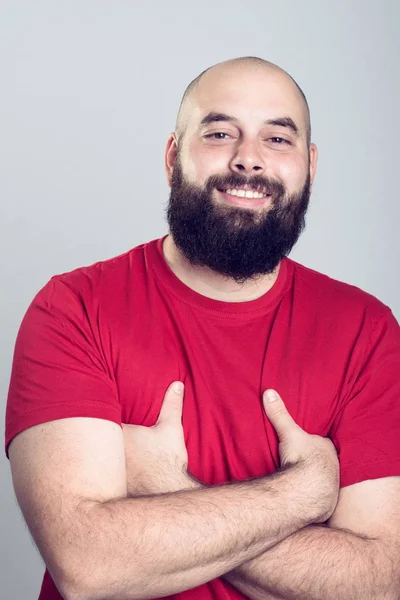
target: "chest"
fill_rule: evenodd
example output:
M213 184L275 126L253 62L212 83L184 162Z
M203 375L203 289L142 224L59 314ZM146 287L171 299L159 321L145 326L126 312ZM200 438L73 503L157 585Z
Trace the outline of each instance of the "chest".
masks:
M241 480L274 472L280 464L276 434L264 413L261 393L268 388L277 389L296 422L308 432L326 435L333 420L344 365L334 362L322 335L317 335L311 323L308 328L280 308L259 318L240 322L231 320L222 322L215 318L206 319L189 311L169 311L144 314L132 319L116 337L112 361L122 410L122 422L151 426L156 422L166 389L173 380L182 380L185 384L183 424L189 459L189 470L207 484L218 484L228 481Z

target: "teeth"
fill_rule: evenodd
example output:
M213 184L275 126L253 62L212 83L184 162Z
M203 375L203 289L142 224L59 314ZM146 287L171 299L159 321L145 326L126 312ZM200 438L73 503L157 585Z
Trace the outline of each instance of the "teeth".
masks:
M227 193L231 195L236 196L250 198L262 198L266 196L266 194L264 193L254 191L250 190L234 189L227 189L226 192Z

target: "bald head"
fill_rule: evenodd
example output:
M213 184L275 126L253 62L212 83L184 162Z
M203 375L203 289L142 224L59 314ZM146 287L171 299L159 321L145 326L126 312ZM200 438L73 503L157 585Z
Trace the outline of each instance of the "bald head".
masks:
M293 93L294 100L301 106L301 110L303 114L308 146L311 141L311 126L310 113L308 103L304 93L294 79L285 71L273 63L257 57L241 57L219 63L210 67L198 75L188 86L183 95L178 113L176 124L176 134L179 142L181 140L186 130L189 118L195 107L197 102L198 94L207 95L209 89L213 89L219 83L228 78L238 78L243 80L243 76L247 76L255 75L267 78L273 78L281 82L282 86L289 90Z

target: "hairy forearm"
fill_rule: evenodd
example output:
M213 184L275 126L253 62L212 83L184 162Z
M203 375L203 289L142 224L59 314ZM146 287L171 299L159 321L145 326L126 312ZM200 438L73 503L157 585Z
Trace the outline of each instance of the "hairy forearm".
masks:
M390 558L379 541L356 535L350 532L317 525L311 525L290 536L260 556L243 564L231 572L226 574L224 578L240 591L253 600L274 600L278 599L291 600L330 600L398 600L400 585L398 568Z
M79 539L74 541L75 568L68 571L74 574L65 590L66 598L94 598L127 600L168 595L192 588L218 577L242 563L255 557L315 519L307 505L308 486L304 484L304 476L300 468L294 467L269 477L230 485L182 491L147 497L129 498L91 505L79 523Z

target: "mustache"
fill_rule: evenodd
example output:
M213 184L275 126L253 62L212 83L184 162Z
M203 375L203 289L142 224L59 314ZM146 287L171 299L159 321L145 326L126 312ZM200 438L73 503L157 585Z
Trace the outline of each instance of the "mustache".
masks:
M259 175L248 177L239 173L231 173L225 176L215 175L208 177L205 187L209 193L215 188L220 189L239 188L247 186L256 191L265 193L272 196L282 196L286 191L284 186L281 182Z

